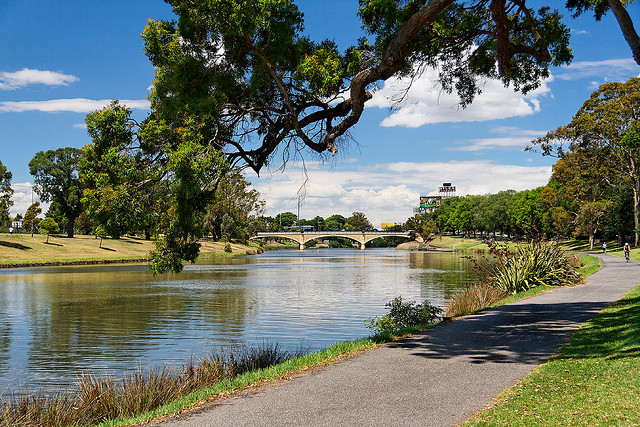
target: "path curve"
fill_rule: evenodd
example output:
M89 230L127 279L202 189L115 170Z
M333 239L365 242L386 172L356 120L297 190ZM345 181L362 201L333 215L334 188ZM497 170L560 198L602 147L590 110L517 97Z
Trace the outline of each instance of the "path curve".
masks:
M226 399L198 410L152 424L159 427L176 426L328 426L360 425L450 426L464 421L491 402L498 393L509 387L555 353L576 328L637 285L640 279L640 263L608 255L595 255L603 260L603 268L589 277L586 284L573 287L559 288L531 298L445 323L405 340L389 344L299 378Z

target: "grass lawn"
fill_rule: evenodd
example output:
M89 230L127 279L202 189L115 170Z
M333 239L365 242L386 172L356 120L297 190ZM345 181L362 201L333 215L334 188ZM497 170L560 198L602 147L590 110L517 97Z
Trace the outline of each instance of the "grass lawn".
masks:
M462 425L469 426L507 425L511 426L554 425L588 426L640 425L640 311L640 285L580 328L576 333L560 350L557 356L528 375L515 386L502 393L492 407L481 412Z
M0 265L59 262L69 262L95 260L146 259L154 248L153 242L138 238L124 237L117 239L104 239L100 245L100 239L94 236L78 235L71 239L58 235L50 235L48 244L46 235L14 234L0 234ZM231 243L232 255L224 252L224 242L202 242L201 252L203 257L214 256L243 255L249 251L256 249L244 245Z
M602 245L600 244L594 245L594 249L590 251L588 241L582 240L570 240L563 243L560 247L566 250L579 251L597 253L602 253ZM622 257L624 258L623 245L620 245L616 242L609 241L607 244L607 254ZM640 248L635 248L631 247L630 254L630 259L637 261L640 261Z

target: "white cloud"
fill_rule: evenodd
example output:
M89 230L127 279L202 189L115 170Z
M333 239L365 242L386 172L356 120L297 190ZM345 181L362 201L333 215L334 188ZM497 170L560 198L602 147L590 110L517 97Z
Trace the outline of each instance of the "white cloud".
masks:
M550 80L543 81L540 87L526 95L516 92L511 88L507 88L498 80L487 80L482 87L483 92L475 98L474 102L465 109L460 107L457 95L443 92L437 84L437 72L433 70L427 70L412 83L398 109L382 121L381 125L387 127L395 126L416 127L432 123L485 121L520 116L526 116L540 111L539 98L551 94L547 84ZM407 79L397 79L393 78L386 81L382 89L374 94L373 99L367 103L368 107L390 108L395 106L394 101L407 87L408 83Z
M630 77L638 74L638 66L632 58L627 58L623 59L612 59L597 61L577 61L563 67L560 67L554 75L558 80L575 80L587 78L594 78L601 79L602 82L611 81L619 81L626 80ZM597 82L593 81L589 83L592 87Z
M79 80L78 78L72 75L63 74L58 72L46 71L25 68L21 70L13 73L7 72L0 72L0 90L15 90L29 85L38 84L42 84L50 86L66 86Z
M10 209L10 213L13 217L17 214L24 215L30 205L34 202L40 202L40 206L42 209L43 214L46 213L49 207L50 203L43 203L35 192L32 193L33 184L29 182L23 183L15 183L11 186L14 191L11 200L15 203Z
M104 108L112 101L111 99L93 100L82 98L75 98L73 99L61 99L42 101L20 101L14 102L8 101L4 102L0 102L0 112L20 112L31 111L54 112L66 112L87 113ZM142 100L119 100L120 104L132 109L140 109L145 110L150 108L150 104L148 100L144 99Z
M80 129L87 129L87 127L86 123L78 123L73 125L73 128Z
M384 163L358 167L343 163L333 171L320 163L306 164L308 180L300 214L304 218L311 218L317 215L326 217L337 213L348 217L355 211L363 211L377 228L381 222L402 222L413 215L413 208L417 206L421 195L437 195L437 189L444 182L451 182L457 187L458 195L495 193L507 189L521 190L535 188L546 184L551 174L551 166L524 166L501 164L492 161L477 160L473 161L415 162ZM272 216L288 211L297 213L297 193L304 180L303 172L291 162L285 171L266 174L261 178L249 175L248 177L267 203L266 214Z
M520 151L530 144L532 139L538 137L546 135L547 131L526 130L512 127L499 127L492 130L494 133L498 133L508 135L504 137L488 138L474 139L457 144L455 146L444 149L451 151L479 151L491 149L516 149Z
M590 32L585 30L572 29L570 30L572 35L585 35L590 34Z

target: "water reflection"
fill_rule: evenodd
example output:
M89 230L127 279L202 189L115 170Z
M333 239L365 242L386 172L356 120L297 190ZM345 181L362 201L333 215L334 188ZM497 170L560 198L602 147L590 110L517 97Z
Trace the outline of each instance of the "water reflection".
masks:
M118 375L139 365L145 366L164 363L178 365L206 352L210 347L238 343L254 343L267 339L283 346L321 348L334 342L369 335L363 321L370 316L384 314L384 303L399 295L414 300L428 299L439 306L463 284L475 278L469 275L469 261L458 254L410 253L386 249L361 251L337 250L269 252L259 256L211 261L188 266L180 275L153 276L144 265L81 266L0 270L0 388L11 393L22 386L51 390L67 385L85 369Z

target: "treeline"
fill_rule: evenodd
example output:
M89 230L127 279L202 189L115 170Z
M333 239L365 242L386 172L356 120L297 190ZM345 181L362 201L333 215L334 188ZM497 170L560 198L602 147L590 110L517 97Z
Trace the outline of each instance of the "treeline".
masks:
M432 213L417 216L411 219L405 224L405 228L419 231L423 229L428 230L419 234L427 235L441 233L468 235L481 238L539 239L568 238L601 238L622 243L633 238L634 222L632 205L633 195L630 189L622 187L607 201L582 204L577 203L571 198L564 197L563 186L553 178L548 185L531 190L519 191L509 190L487 195L472 195L445 199L439 209Z
M286 231L290 230L295 231L302 229L312 229L315 231L371 231L375 229L364 213L360 212L353 212L349 218L339 214L335 214L325 218L318 216L311 219L297 218L296 214L289 212L279 213L276 217L261 216L256 231L267 232Z
M492 195L449 199L433 214L412 219L412 225L424 236L436 229L445 231L530 237L587 237L593 249L594 239L598 237L619 242L632 241L636 247L640 244L640 78L631 78L626 83L604 83L587 99L568 124L549 132L543 137L535 139L527 150L558 158L548 185L532 190L517 192L507 191Z

